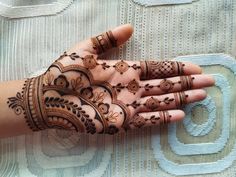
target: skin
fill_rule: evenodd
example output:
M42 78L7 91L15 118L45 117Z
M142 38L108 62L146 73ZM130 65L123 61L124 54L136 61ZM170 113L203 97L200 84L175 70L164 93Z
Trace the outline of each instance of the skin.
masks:
M53 87L46 91L40 99L46 104L41 106L47 110L47 119L50 111L54 110L53 104L55 100L62 100L64 105L64 99L83 109L94 124L95 130L83 131L89 133L107 133L111 134L125 131L129 129L137 128L154 125L159 125L163 123L161 111L168 111L168 116L170 116L170 122L174 122L182 120L185 115L183 111L177 107L175 93L183 91L179 82L181 76L176 76L165 78L156 78L141 80L141 70L132 68L131 66L140 66L140 61L123 61L131 67L122 73L115 67L119 61L101 59L94 47L93 43L88 39L75 45L66 52L66 56L61 57L50 67L46 73L38 77L44 85L36 89L40 90L47 86L55 86L56 90L61 89L66 95L57 93ZM17 102L13 99L17 97L17 92L20 96L24 90L24 84L28 82L27 79L14 81L4 82L0 83L0 112L2 113L0 117L0 137L9 137L28 133L32 132L32 126L31 128L24 122L30 118L24 117L25 106L23 110L21 110L22 103L17 105L17 110L9 104ZM101 88L96 85L98 83L103 86L108 85L111 87L110 91L114 92L115 95L103 94L102 101L96 98L96 105L109 104L109 113L104 113L105 116L112 115L106 119L108 126L112 125L116 127L117 131L112 130L107 132L103 131L104 125L93 117L95 108L92 111L92 107L82 105L78 95L82 93L83 87L91 87L94 93L101 93ZM183 75L192 77L192 86L190 90L184 91L185 99L186 104L201 100L206 97L206 92L202 88L214 85L214 81L213 76L202 74L202 69L197 65L188 62L184 62ZM128 24L117 27L111 31L117 41L118 46L124 44L131 36L133 32L132 26ZM173 83L175 83L172 89L166 92L157 87L162 83L163 79L167 79ZM96 59L97 64L96 67L86 68L85 58L89 55ZM154 109L148 107L148 100L158 100L160 104ZM122 112L116 110L121 110L121 107L111 103L106 100L118 100L126 109ZM139 89L135 91L127 87L133 80L138 84ZM59 107L56 112L61 112L73 116L72 112ZM124 126L124 115L128 109L129 114L126 118L126 122L127 126ZM63 82L68 86L58 86L60 79L64 79ZM121 84L124 88L117 92L117 85ZM59 69L66 68L70 68L68 72L63 72ZM145 89L146 84L155 86L149 89ZM88 83L85 76L88 76L93 82ZM104 63L109 66L106 70L102 67ZM71 57L73 53L80 57L75 58ZM76 66L77 71L72 71L72 66ZM43 128L56 128L50 125ZM140 106L131 106L137 102ZM136 121L142 117L141 123ZM79 120L76 124L81 127ZM169 100L169 103L164 102L165 99ZM115 114L121 113L120 117ZM85 101L92 101L86 98ZM83 70L86 74L81 74ZM49 82L50 78L54 78ZM71 117L67 117L69 121ZM77 131L81 131L80 127ZM49 103L48 108L46 103ZM67 83L64 78L69 82ZM21 111L16 113L16 111Z

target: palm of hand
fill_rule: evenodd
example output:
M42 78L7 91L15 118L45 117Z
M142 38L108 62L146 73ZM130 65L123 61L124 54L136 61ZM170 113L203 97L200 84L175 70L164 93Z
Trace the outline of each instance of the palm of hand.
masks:
M132 32L130 26L124 25L113 30L116 42L110 32L80 43L59 57L49 68L43 75L26 80L22 93L17 93L16 97L9 98L9 107L15 109L18 105L24 110L25 118L31 129L35 131L50 128L56 128L91 133L105 133L112 134L134 128L139 128L145 126L163 124L180 120L184 117L184 112L175 108L182 106L182 105L203 99L206 97L205 91L200 89L196 90L191 90L214 85L214 79L210 76L201 74L201 69L196 65L189 63L184 63L173 61L164 61L160 62L154 61L126 61L102 60L98 59L98 54L114 46L114 42L118 45L123 43L128 39ZM95 48L92 44L91 41L95 41Z

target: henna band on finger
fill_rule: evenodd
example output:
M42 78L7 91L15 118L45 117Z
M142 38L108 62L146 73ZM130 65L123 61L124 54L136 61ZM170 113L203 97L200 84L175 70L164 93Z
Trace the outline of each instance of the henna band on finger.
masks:
M92 41L94 50L96 50L97 54L100 54L105 52L110 49L114 47L117 47L117 41L114 37L111 31L109 31L104 33L103 33L95 37L92 37L91 40Z
M171 117L172 117L169 113L168 111L162 111L158 114L160 114L161 124L163 125L167 124L171 122Z
M141 73L141 78L142 80L149 79L156 79L170 77L179 75L183 75L184 72L183 71L184 64L180 62L174 61L140 61Z
M183 90L187 90L192 89L193 85L193 81L194 77L188 76L182 76L180 77L181 89Z
M189 96L184 93L186 92L177 92L179 93L174 93L174 96L176 107L180 107L186 104L187 104L187 97Z
M171 117L172 117L169 113L168 111L160 111L158 116L157 114L145 117L142 116L138 114L134 115L134 117L129 120L129 123L128 123L130 127L139 128L143 127L147 125L154 125L159 124L163 125L167 124L171 122Z

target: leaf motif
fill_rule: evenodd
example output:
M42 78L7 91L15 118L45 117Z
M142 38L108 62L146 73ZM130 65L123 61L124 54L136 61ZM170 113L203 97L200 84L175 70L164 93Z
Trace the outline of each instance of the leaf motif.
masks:
M103 102L105 95L105 93L103 92L98 92L100 93L96 92L95 91L94 96L92 101L96 103L98 103Z
M111 111L110 113L109 111L107 118L106 118L109 122L114 123L116 123L119 116L119 113L115 112L115 113Z
M21 94L19 93L21 92L17 92L16 97L12 97L8 98L8 103L7 101L9 108L12 108L17 115L21 114L24 109L23 98Z
M73 90L77 90L83 87L82 79L80 76L75 79L72 79L71 82L72 88Z
M108 66L105 62L101 64L102 68L105 70L108 68L110 68L109 64Z
M22 97L20 93L21 92L17 92L16 96L18 99L22 99Z

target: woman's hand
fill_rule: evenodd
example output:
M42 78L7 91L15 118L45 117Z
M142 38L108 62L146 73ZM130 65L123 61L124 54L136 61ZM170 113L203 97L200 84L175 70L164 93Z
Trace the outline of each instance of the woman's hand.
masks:
M24 114L27 122L30 128L35 131L50 128L57 128L82 132L93 133L105 133L112 134L135 128L140 128L146 126L164 124L180 120L184 117L184 112L178 108L186 104L204 99L206 96L206 92L200 88L214 85L214 80L211 76L202 74L199 66L190 63L171 61L136 61L114 60L102 60L98 56L111 48L116 47L124 43L132 35L132 27L129 25L124 25L80 43L59 57L49 68L44 74L35 78L31 78L26 80L21 92L18 92L15 97L8 98L8 104L10 108L14 109L16 114Z

